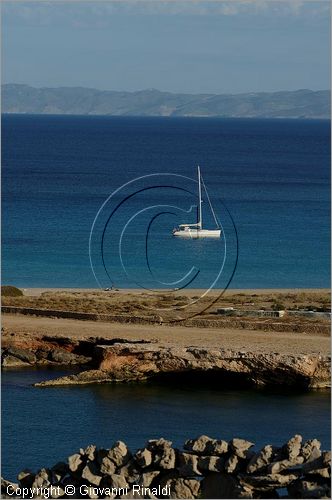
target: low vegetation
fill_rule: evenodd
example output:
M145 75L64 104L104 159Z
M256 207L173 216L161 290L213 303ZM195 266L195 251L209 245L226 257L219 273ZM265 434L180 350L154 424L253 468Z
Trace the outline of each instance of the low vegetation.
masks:
M7 286L1 286L1 293L2 297L19 297L23 296L23 292L18 288L14 286L9 286L5 285Z
M209 295L197 300L197 291L191 297L190 293L178 295L172 293L150 292L94 291L75 292L59 291L53 291L45 292L38 296L23 295L21 291L12 287L1 287L13 289L13 293L7 290L3 295L3 305L22 307L91 313L118 315L135 315L145 317L160 314L165 318L186 310L187 306L190 311L200 311L211 304L213 298ZM295 292L281 292L241 293L227 292L220 297L210 308L206 310L203 316L213 318L217 309L223 307L232 307L242 310L255 310L259 309L272 310L294 310L298 309L322 311L330 311L330 292L321 291Z

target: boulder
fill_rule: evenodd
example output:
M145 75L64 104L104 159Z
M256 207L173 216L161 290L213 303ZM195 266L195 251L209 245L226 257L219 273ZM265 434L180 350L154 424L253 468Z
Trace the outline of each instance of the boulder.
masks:
M49 469L42 468L35 476L32 486L33 490L35 487L36 489L41 488L47 488L51 485L52 473Z
M298 457L291 459L293 460L286 459L278 461L273 462L268 465L267 470L268 474L277 474L287 469L294 469L294 466L303 464L304 458L301 456L296 456Z
M239 458L237 455L233 454L228 457L228 458L225 462L224 467L224 471L228 473L228 474L232 474L238 471L239 467Z
M141 475L139 480L138 483L139 484L144 487L149 487L154 480L159 474L160 476L160 471L152 471L148 472L145 472Z
M95 460L97 451L97 449L95 445L89 445L84 451L83 449L81 455L85 456L88 460L92 461Z
M19 483L20 487L22 487L31 488L35 477L34 473L30 470L29 469L25 469L18 474L17 479Z
M298 479L287 488L290 498L305 498L309 499L322 498L331 498L331 494L330 485L326 483L321 483L302 479Z
M296 435L290 439L282 448L283 453L285 453L286 457L290 460L294 459L300 454L302 441L302 436L300 435Z
M116 471L116 466L112 460L109 457L105 456L102 460L100 466L100 472L103 474L107 475L111 475L115 473Z
M274 452L273 446L269 445L268 445L264 447L263 447L261 451L257 453L255 453L249 462L247 466L247 472L250 474L255 473L253 472L263 471L270 462L272 459Z
M238 494L238 490L239 486L238 481L233 477L226 474L220 473L211 473L204 478L201 482L200 487L201 485L200 497L210 499L230 499L239 498ZM248 496L247 498L253 498Z
M19 485L15 483L8 481L1 477L1 498L4 499L15 498L19 498L17 494L15 493Z
M97 486L99 486L102 478L102 476L99 469L95 463L93 462L88 462L82 471L82 478L87 480L90 484Z
M151 465L153 457L152 456L152 452L146 448L137 451L134 457L136 461L140 467L145 468Z
M176 457L175 451L172 447L172 442L162 438L157 440L149 440L146 447L148 451L152 452L153 460L153 465L154 465L166 470L172 469L175 467Z
M179 475L185 477L193 477L200 476L202 475L198 468L198 456L191 454L183 452L179 452L178 455L179 464L178 469Z
M320 450L321 446L321 442L316 439L311 439L313 440L307 440L302 446L300 453L304 458L304 462L310 460L311 456L313 453L317 454L317 451ZM314 458L318 458L317 456Z
M197 498L199 494L200 486L200 481L193 479L187 479L179 478L177 479L172 479L167 482L167 486L171 487L170 488L170 499L188 499Z
M36 355L31 351L27 349L18 348L13 346L14 347L9 347L7 350L7 355L9 355L22 361L26 363L33 364L36 362Z
M324 478L330 478L331 476L330 472L330 467L326 467L324 468L311 470L311 471L306 472L306 476L318 476Z
M125 465L131 458L131 454L128 449L127 445L123 442L121 441L117 441L108 452L108 457L117 467L121 467Z
M50 350L48 354L48 358L49 360L59 364L83 364L90 360L89 359L83 356L80 356L73 353L69 352L64 349L55 348L51 350Z
M183 448L188 451L193 452L197 454L204 455L221 455L228 452L228 442L221 440L217 440L205 435L203 435L195 439L187 440L184 445Z
M20 359L10 355L5 354L2 358L2 366L5 367L18 367L27 366L31 364Z
M253 475L244 475L239 475L241 485L248 486L258 491L264 492L288 486L297 479L297 476L292 474L285 475L279 474Z
M323 451L317 458L307 461L303 466L303 472L306 473L316 470L331 466L331 452L329 452Z
M117 472L120 475L124 477L129 484L137 484L141 476L141 471L138 467L136 462L134 459L130 459L126 464L126 465L118 469Z
M246 452L255 444L251 442L243 439L238 438L234 438L229 442L229 446L231 450L232 450L234 454L241 458L246 458L247 454Z
M223 457L219 456L199 456L198 459L198 469L203 472L220 472L224 471L225 460Z
M69 457L68 458L68 465L69 469L71 472L75 472L82 468L83 468L83 461L81 455L78 453L76 453Z
M103 480L103 486L107 486L111 488L115 488L118 489L122 488L126 489L130 486L129 485L125 477L121 474L114 474L107 476L108 477Z

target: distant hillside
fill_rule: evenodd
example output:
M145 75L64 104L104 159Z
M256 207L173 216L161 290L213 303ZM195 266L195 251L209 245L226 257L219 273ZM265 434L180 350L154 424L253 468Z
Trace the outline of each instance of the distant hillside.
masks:
M20 84L4 84L2 88L2 113L60 114L93 115L136 116L174 116L235 117L298 118L330 118L330 92L326 90L320 91L303 90L268 93L224 94L217 95L211 94L179 94L159 91L152 89L135 92L103 91L78 87L36 88Z

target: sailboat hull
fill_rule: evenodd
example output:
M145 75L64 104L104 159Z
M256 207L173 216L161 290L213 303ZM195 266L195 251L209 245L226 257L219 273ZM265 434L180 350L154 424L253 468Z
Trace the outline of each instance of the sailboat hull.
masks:
M213 230L203 229L199 229L187 228L183 230L174 230L173 232L173 236L184 238L198 239L199 238L220 238L221 234L221 230L219 229Z

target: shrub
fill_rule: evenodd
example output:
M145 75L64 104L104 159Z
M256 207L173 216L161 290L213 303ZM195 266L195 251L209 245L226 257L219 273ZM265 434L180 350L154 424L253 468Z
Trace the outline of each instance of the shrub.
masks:
M18 288L14 286L1 286L1 292L2 296L7 297L14 297L23 296L23 291Z
M285 305L283 303L279 302L274 302L274 304L272 306L272 310L276 311L281 310L285 310Z

